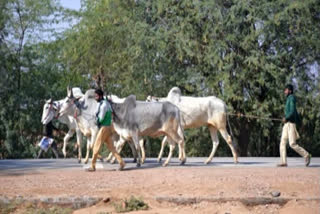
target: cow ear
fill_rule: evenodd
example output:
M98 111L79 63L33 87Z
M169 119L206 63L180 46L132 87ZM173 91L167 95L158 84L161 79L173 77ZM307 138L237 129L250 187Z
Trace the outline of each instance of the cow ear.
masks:
M56 110L58 110L58 107L56 103L53 103L53 108Z

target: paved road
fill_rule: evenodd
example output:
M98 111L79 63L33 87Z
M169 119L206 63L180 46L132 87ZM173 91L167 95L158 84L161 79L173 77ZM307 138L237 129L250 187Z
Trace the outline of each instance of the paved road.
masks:
M58 169L75 170L82 170L91 164L79 164L76 159L11 159L9 160L0 160L0 175L11 173L25 173L42 170ZM188 157L185 166L180 166L178 158L172 158L172 159L168 167L192 167L213 168L230 168L253 167L275 167L279 160L279 157L247 157L239 158L239 163L234 165L232 157L218 157L214 158L210 164L206 165L203 162L207 159L204 157ZM146 163L142 165L139 169L155 168L162 167L160 163L158 163L156 158L147 158ZM295 158L288 158L288 163L289 167L304 167L304 159L299 157ZM102 170L116 170L119 165L117 164L111 164L104 162L103 163L98 161L97 164L97 169ZM132 163L132 159L128 158L125 158L126 165L125 169L130 170L137 169L135 163ZM318 156L317 158L313 157L311 163L309 167L314 168L320 168L320 159Z

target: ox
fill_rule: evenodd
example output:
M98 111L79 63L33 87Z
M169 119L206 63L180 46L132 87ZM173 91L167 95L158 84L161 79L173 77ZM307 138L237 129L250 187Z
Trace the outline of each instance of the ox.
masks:
M81 151L82 135L80 131L77 127L76 121L73 117L67 116L62 116L58 118L58 114L61 106L64 101L64 99L56 101L50 99L44 104L41 122L44 125L48 124L52 119L57 118L60 123L66 124L69 130L68 131L64 138L64 142L62 151L65 159L66 157L66 147L68 143L70 138L76 133L77 138L78 152L78 161L80 164L82 156ZM79 97L84 96L83 95L80 88L73 88L72 90L75 95L79 98Z
M127 97L123 103L111 103L113 111L113 126L115 130L120 136L120 141L132 140L136 147L139 156L137 166L140 166L141 161L140 148L138 141L140 137L146 136L155 137L165 135L170 143L170 151L168 157L163 166L167 166L172 156L172 153L175 147L176 142L179 146L179 159L181 160L181 164L184 164L186 160L185 154L183 130L180 123L180 112L177 107L169 102L156 102L152 103L136 101L136 96L132 95Z
M92 149L96 139L99 130L96 124L95 117L98 104L94 98L94 90L88 90L83 97L80 98L80 99L73 95L73 90L72 92L68 87L67 92L67 96L61 106L59 113L59 117L66 116L72 117L76 120L77 126L81 131L88 139L87 144L87 151L85 161L87 164L89 157L89 153L90 149ZM120 138L116 134L111 137L115 143ZM121 99L116 97L117 96L112 95L112 99L116 100L117 102L121 102ZM131 146L134 157L137 156L135 148Z
M83 135L87 137L87 150L85 159L84 163L88 163L90 148L91 150L96 139L97 134L99 130L96 124L95 119L95 113L97 105L97 102L93 99L94 95L86 92L84 96L80 98L76 98L73 94L72 90L68 86L67 92L67 96L61 106L59 113L59 117L66 116L74 117L75 121L76 119L77 126L81 131ZM84 100L89 100L88 102L84 102Z
M123 103L125 99L126 98L120 98L115 95L108 95L107 98L110 102L117 103ZM141 163L144 163L145 159L145 155L144 142L142 138L141 140L140 138L139 143L141 150ZM117 152L120 153L124 145L124 143L123 141L119 141L119 138L117 138L117 142L115 144ZM137 155L136 150L132 141L128 141L131 149L135 158L134 159L134 163L136 160ZM116 159L112 154L111 151L110 153L106 160L107 162L114 163Z
M181 115L181 124L184 129L195 128L202 126L208 126L212 140L213 146L211 153L207 160L206 159L205 164L207 164L212 160L217 149L219 144L219 140L217 135L217 131L219 131L231 149L235 164L238 163L238 157L237 152L230 136L227 131L226 126L228 121L227 120L226 106L224 102L220 99L214 96L204 97L195 97L181 96L181 90L177 87L173 87L169 92L167 98L159 98L148 96L147 101L168 101L176 105L180 109ZM164 147L166 144L167 138L165 137L162 142L161 149L158 158L159 163L162 157Z

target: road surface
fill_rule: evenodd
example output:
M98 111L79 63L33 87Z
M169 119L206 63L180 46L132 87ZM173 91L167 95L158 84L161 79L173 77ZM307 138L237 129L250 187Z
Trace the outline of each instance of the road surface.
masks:
M0 160L0 174L21 173L26 173L34 171L56 169L64 169L83 170L90 166L90 159L88 164L78 163L76 159L14 159ZM209 164L205 165L204 162L207 157L189 157L185 165L181 166L179 160L176 158L172 158L168 168L186 168L190 167L203 168L253 168L251 167L260 168L270 168L275 167L279 161L279 157L239 157L239 164L233 164L233 157L217 157ZM124 158L126 163L125 170L140 170L150 168L162 168L161 164L157 162L157 158L147 158L145 163L139 168L137 168L135 163L133 163L131 158ZM304 167L304 159L300 157L290 157L288 160L288 167L291 168L295 167L298 168ZM116 170L120 165L97 161L97 170ZM309 167L314 168L320 168L320 157L313 157Z

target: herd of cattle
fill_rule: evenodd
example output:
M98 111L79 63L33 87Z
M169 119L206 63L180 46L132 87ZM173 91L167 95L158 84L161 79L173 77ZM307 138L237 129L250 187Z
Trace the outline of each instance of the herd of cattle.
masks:
M110 102L113 110L113 120L112 124L115 131L114 135L112 136L116 150L120 153L125 142L128 142L134 155L137 159L137 166L144 162L145 158L143 139L144 135L153 137L164 136L158 158L159 163L161 161L163 150L167 142L170 144L169 156L162 166L168 165L176 144L179 146L179 159L183 165L186 160L183 130L186 129L207 126L209 129L213 145L211 153L205 163L209 163L212 159L218 147L219 143L217 132L219 132L230 147L235 163L239 162L236 148L231 137L227 131L227 115L225 103L220 99L214 96L204 97L198 97L182 96L179 87L174 87L169 91L168 96L164 98L160 98L149 96L146 101L137 101L135 96L131 95L126 98L119 98L114 95L107 96ZM89 151L93 148L99 129L95 121L97 107L98 105L94 98L94 89L89 89L84 95L79 88L68 89L66 98L55 101L51 99L46 102L43 108L43 112L41 122L45 125L55 118L67 125L69 130L65 137L62 152L66 158L66 147L70 138L76 133L78 148L78 161L81 162L81 144L83 135L87 137L87 147L86 156L84 162L87 163L89 159ZM107 160L114 162L114 157L110 154Z

